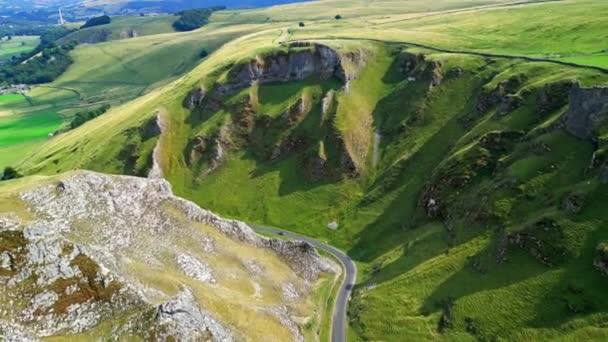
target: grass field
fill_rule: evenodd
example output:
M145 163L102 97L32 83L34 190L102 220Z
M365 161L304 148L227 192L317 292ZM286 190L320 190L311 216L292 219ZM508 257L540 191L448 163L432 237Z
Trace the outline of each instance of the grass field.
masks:
M542 114L544 86L575 80L586 86L608 86L608 74L597 70L516 59L473 56L469 51L556 58L585 65L605 66L604 30L608 3L600 0L570 0L461 11L471 6L500 5L503 1L453 1L353 2L328 0L266 9L217 12L210 25L188 34L171 33L81 47L74 51L76 65L53 84L72 88L92 103L142 95L111 109L108 113L46 143L16 166L25 173L53 174L82 167L116 174L125 172L125 146L135 146L137 163L146 158L156 140L144 141L134 133L161 112L165 117L167 133L160 137L162 169L176 193L225 216L294 230L332 243L344 249L356 260L360 273L349 315L353 337L362 340L602 340L607 338L608 298L603 293L606 280L592 267L596 245L608 237L602 229L608 222L604 209L608 187L598 181L598 168L589 168L595 148L593 142L577 139L553 126L566 107L564 93ZM233 95L205 100L206 109L187 110L182 103L193 88L203 87L208 92L225 79L234 65L287 49L278 42L314 38L340 52L356 75L344 90L341 85L312 78L299 82L254 85ZM314 179L307 172L306 158L315 155L340 165L338 150L340 143L361 172L358 177ZM220 167L207 175L204 162L192 162L192 146L196 138L221 139L225 149ZM476 105L495 88L513 83L507 97L515 103L504 112L498 103L482 110ZM265 153L291 136L308 138L303 147L272 161ZM309 110L291 126L281 126L280 117L298 101L305 101ZM506 243L517 234L532 235L550 248L533 249ZM412 42L458 51L454 53L432 51L401 44L387 44L369 39ZM335 107L328 115L321 115L321 97L331 88L335 93ZM572 195L584 197L584 205L577 214L565 209L563 203ZM200 47L199 42L218 48L204 61L189 59ZM406 75L403 60L417 55L415 71ZM441 216L425 210L430 198L441 204ZM379 137L377 165L371 164L376 132ZM194 68L188 73L171 73L181 62ZM85 60L102 60L104 68L93 68ZM173 51L178 47L188 50L176 61ZM337 230L326 228L331 221L340 224ZM332 19L335 12L344 15L344 20ZM310 19L302 29L296 23ZM503 247L507 259L499 260ZM356 69L358 56L364 65Z
M336 37L354 37L378 39L392 41L408 41L448 49L540 57L584 53L595 53L607 48L600 43L601 37L606 38L605 16L598 14L607 12L606 2L596 0L532 1L528 4L516 6L499 6L509 1L473 1L469 2L435 1L431 4L427 1L406 1L402 2L376 1L372 7L362 2L347 5L339 0L323 1L297 4L261 10L219 12L211 18L216 21L241 22L253 22L314 20L303 28L292 27L290 39L317 37L321 38ZM606 54L585 59L583 64L605 66ZM342 12L344 19L340 20L333 19L333 12ZM487 9L469 10L473 6L497 6ZM353 15L343 15L350 10ZM433 12L451 10L447 13Z
M26 53L34 49L38 45L39 41L39 37L35 36L13 36L9 41L7 37L3 37L0 41L0 62L6 62L10 60L13 56L18 56L23 53Z
M460 1L440 0L432 2L421 0L398 1L382 0L371 2L364 0L320 0L260 9L224 11L214 13L211 21L241 22L245 23L275 21L286 21L290 22L308 20L316 22L323 21L335 21L334 17L339 14L348 19L360 19L370 17L376 17L385 18L391 15L408 13L409 14L419 14L431 12L461 9L479 6L501 4L511 2L507 0L464 0Z
M5 147L16 144L33 140L38 140L47 136L49 133L58 128L62 121L60 116L43 112L41 113L32 113L25 115L12 115L9 117L0 118L0 147Z

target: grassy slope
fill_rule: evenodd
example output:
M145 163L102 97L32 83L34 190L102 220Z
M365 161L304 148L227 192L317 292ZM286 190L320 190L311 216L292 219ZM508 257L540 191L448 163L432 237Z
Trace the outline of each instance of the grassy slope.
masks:
M117 105L139 96L176 78L194 67L200 60L199 55L202 49L212 52L226 42L263 26L242 25L224 26L210 25L202 29L186 33L160 34L126 40L114 41L99 44L78 46L72 53L75 62L67 71L51 84L40 86L28 94L33 103L33 107L24 102L17 105L13 103L0 104L0 112L18 115L12 118L4 117L0 119L7 136L1 146L7 146L23 142L27 152L39 146L32 141L43 142L47 135L57 129L62 123L61 117L66 121L76 112L104 104ZM18 148L10 148L0 159L0 168L12 164L27 155ZM26 131L37 129L34 135L21 133L13 135L8 129L17 123L18 127L27 126ZM174 51L181 51L177 59ZM164 17L151 17L157 19L162 21Z
M498 4L511 2L507 0L464 0L460 1L440 0L430 2L421 0L398 1L382 0L371 2L364 0L321 0L260 9L224 11L214 13L212 20L219 21L240 22L295 21L314 21L333 20L335 16L339 14L346 18L357 18L373 16L384 17L390 15L407 13L414 14L468 8L472 7Z
M288 31L275 29L233 40L184 77L115 110L47 144L19 167L27 172L52 173L81 167L110 172L121 172L121 162L116 156L125 140L125 129L140 125L158 110L169 113L168 134L163 137L162 165L176 192L224 215L288 228L329 240L347 250L359 263L361 284L352 303L351 320L358 337L369 340L438 339L463 340L499 337L518 340L581 339L607 338L601 324L606 318L606 297L601 293L605 280L591 267L595 245L608 237L600 228L608 219L601 208L606 202L606 185L598 184L594 174L585 172L593 151L590 143L575 139L560 131L543 132L560 110L542 119L536 112L536 94L545 83L577 78L587 85L608 84L608 77L597 72L542 63L501 60L493 61L458 54L433 54L427 57L441 62L445 71L458 67L464 70L463 76L447 79L428 93L425 81L405 82L392 63L396 48L362 42L327 42L346 49L353 45L375 53L351 94L341 94L336 126L344 136L352 132L359 149L368 151L372 128L378 128L382 136L379 165L374 169L364 160L367 171L362 179L339 182L312 182L301 176L301 167L294 156L271 165L239 150L230 152L222 169L201 180L187 166L183 149L195 134L205 131L181 105L186 93L195 85L209 83L214 70L273 46L276 39ZM605 5L600 1L583 1L590 6L571 8L573 1L445 16L448 26L436 25L438 16L376 29L361 21L330 22L290 32L297 38L314 37L330 29L334 35L396 38L452 47L466 41L465 47L487 51L538 54L564 53L555 47L567 47L572 51L589 51L594 45L590 43L596 16ZM467 188L449 189L443 194L454 216L444 221L427 219L418 204L423 186L443 175L469 171L480 137L491 131L522 130L526 135L499 157L504 166L496 174L476 176ZM527 229L541 217L555 220L565 234L562 243L567 257L552 267L543 266L524 250L510 248L507 260L501 264L495 262L496 245L506 233ZM518 90L525 100L521 107L504 116L492 111L476 116L475 103L481 91L520 73L529 77ZM561 211L562 197L573 191L582 192L588 204L578 215ZM569 7L590 30L574 31L574 22L543 19L541 9L560 16L559 9ZM519 48L512 39L521 34L522 24L546 27ZM442 335L437 331L441 315L449 301L453 302L452 325ZM466 23L467 17L479 23L495 24L492 35L480 33ZM285 88L271 104L290 102L293 89ZM217 113L202 125L216 125L228 113ZM561 29L565 30L547 45L533 46ZM341 225L337 231L328 230L325 224L336 219ZM581 34L580 44L570 44L573 34ZM535 146L548 145L548 152L535 152ZM361 120L368 132L355 132ZM357 121L347 115L358 110Z
M174 15L165 15L163 16L144 17L136 16L121 16L113 17L110 24L86 28L73 33L61 39L60 42L69 42L73 40L82 41L102 30L111 32L106 40L115 40L131 38L134 36L146 36L174 32L172 25L176 18Z

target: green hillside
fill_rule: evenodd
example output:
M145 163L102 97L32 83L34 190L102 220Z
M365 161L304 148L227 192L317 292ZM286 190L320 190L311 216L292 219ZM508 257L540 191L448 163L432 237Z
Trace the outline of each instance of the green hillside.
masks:
M128 39L143 36L175 32L172 25L176 18L174 15L163 15L161 16L119 16L113 17L111 23L99 26L85 28L72 33L61 39L59 43L67 43L73 41L77 41L81 43L95 43L113 40Z
M79 111L96 108L107 104L115 106L137 97L182 75L201 62L201 50L212 52L226 42L249 32L254 27L250 25L236 25L223 28L211 25L207 28L187 33L159 34L125 40L120 40L94 44L79 45L71 54L74 62L67 71L52 83L38 86L27 94L29 102L23 100L18 104L0 102L0 112L7 115L0 115L0 135L8 134L12 137L0 142L0 147L6 151L0 158L0 168L9 165L28 154L23 152L33 150L64 123L68 123L73 115ZM27 130L34 129L36 134L12 134L12 125L3 125L8 121L21 123ZM54 124L39 125L40 120ZM13 146L22 145L23 149ZM180 51L176 58L175 51Z
M359 275L349 312L352 339L379 341L430 340L518 340L607 340L608 298L605 293L608 260L606 251L608 187L607 131L608 75L604 42L607 2L600 0L537 1L503 7L504 1L442 1L375 2L328 0L263 9L214 13L211 24L195 32L162 34L78 47L73 53L75 64L52 85L76 90L80 103L116 103L110 111L72 131L56 136L13 165L23 174L54 174L76 169L146 176L152 167L153 154L176 193L226 217L288 229L330 242L346 251L358 263ZM203 60L195 58L203 47L212 53ZM160 120L163 132L154 129Z

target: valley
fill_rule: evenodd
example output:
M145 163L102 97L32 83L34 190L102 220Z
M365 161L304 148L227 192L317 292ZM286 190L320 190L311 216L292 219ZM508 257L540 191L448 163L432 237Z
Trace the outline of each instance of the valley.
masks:
M0 218L20 228L0 229L0 233L30 231L49 209L64 211L74 204L27 195L37 191L60 198L59 184L75 184L73 196L95 204L92 194L78 195L80 187L112 197L126 189L148 189L162 183L161 197L172 200L137 204L147 206L139 221L127 223L138 241L132 261L125 261L126 250L98 251L99 220L67 215L69 230L52 233L62 241L95 251L84 255L100 265L113 265L112 277L156 294L117 314L122 318L99 321L78 332L66 328L43 336L82 339L120 335L135 312L147 312L189 292L176 290L185 283L205 316L205 310L237 340L268 340L268 331L277 332L270 340L347 340L351 341L498 340L604 340L608 337L605 287L608 261L605 256L608 192L608 161L606 151L608 105L607 4L601 0L528 1L360 1L324 0L253 9L231 9L214 12L205 26L189 32L175 32L171 24L174 16L119 16L109 24L76 31L60 39L81 42L69 53L74 63L52 83L33 85L27 92L0 96L0 167L10 167L25 177L0 183ZM246 222L257 231L281 239L304 237L316 247L354 262L345 269L323 252L306 265L326 265L305 276L282 254L273 254L252 236L253 246L245 246L217 224L187 222L174 203L184 201L226 218ZM201 284L175 269L175 245L214 268L219 285ZM268 276L260 282L263 305L251 299L242 279L250 280L247 267L236 261L250 257L269 268ZM222 253L211 257L179 236L202 233L222 242ZM138 226L140 222L160 236L156 267L145 254L154 244ZM302 296L294 302L274 296L288 279ZM328 316L333 304L335 297L337 312L347 310L345 333ZM167 216L180 222L178 231L156 232L157 221ZM135 335L160 333L153 320L136 323ZM69 127L76 116L108 106L76 127ZM103 217L112 217L111 210L122 212L123 204L101 210ZM225 332L213 324L209 330L216 341ZM166 270L166 276L150 276L152 268ZM164 214L147 217L158 206ZM217 270L230 268L234 277Z

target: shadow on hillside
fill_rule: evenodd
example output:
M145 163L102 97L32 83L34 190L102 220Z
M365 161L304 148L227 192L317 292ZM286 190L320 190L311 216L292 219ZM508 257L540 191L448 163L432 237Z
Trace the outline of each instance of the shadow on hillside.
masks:
M265 176L270 173L279 173L280 182L278 192L278 196L286 196L293 193L306 191L323 186L336 183L336 180L321 179L319 180L311 180L303 175L302 164L297 154L292 155L279 161L272 163L262 161L252 152L248 150L245 157L256 161L256 168L250 173L250 177L254 179Z
M471 265L467 263L459 271L455 273L436 288L431 295L426 298L422 306L422 311L428 313L438 311L442 309L446 300L450 298L454 300L473 294L484 291L489 291L505 287L525 280L536 276L545 272L551 271L551 269L540 264L530 256L521 251L515 250L510 251L510 259L503 264L498 264L493 260L491 265L492 269L485 273L476 272ZM477 255L491 252L490 247Z
M398 237L403 235L407 227L413 225L410 221L416 214L420 192L425 183L429 180L435 168L448 154L453 144L460 136L460 130L455 128L459 125L457 116L455 116L425 142L423 146L403 164L397 175L386 176L393 178L391 182L398 184L399 188L395 189L392 183L383 196L387 196L396 192L396 196L379 217L372 223L366 226L357 236L359 242L348 252L362 262L369 262L398 246L403 241ZM384 175L375 183L381 183Z
M536 306L535 311L538 315L529 322L530 326L537 328L556 328L576 319L598 313L608 313L608 299L605 295L607 280L593 265L593 261L597 244L603 241L608 241L608 231L596 227L594 231L589 233L584 243L579 256L568 264L555 286L548 288L544 297Z
M534 285L537 289L530 293L523 288L518 291L513 288L509 294L503 291L493 300L490 293L484 297L486 301L506 301L492 310L503 310L508 306L512 312L503 312L503 316L516 315L518 310L525 310L525 306L533 306L537 317L525 323L532 328L561 328L569 322L597 313L606 313L608 309L608 300L605 295L606 280L592 265L595 247L599 241L608 240L608 232L597 229L589 234L580 250L581 255L564 266L564 272L560 272L559 281L553 281L551 277L537 280L551 286L538 299L535 294L538 289L539 284ZM544 266L524 251L510 248L508 261L501 265L490 259L490 269L484 273L476 272L469 261L461 269L437 287L424 301L420 311L426 314L442 310L445 306L446 300L455 300L475 294L500 289L538 277L547 272L555 272L556 268ZM493 253L498 235L494 235L494 241L484 250L476 256L489 256L494 259ZM482 313L468 312L465 314L473 316ZM484 305L483 299L478 305ZM455 317L461 321L464 317Z
M312 156L319 153L315 150L322 141L327 146L332 129L329 123L321 125L323 113L321 99L317 98L309 113L299 122L293 125L284 122L284 119L278 118L268 119L270 122L256 122L255 127L249 137L249 148L247 148L247 157L256 161L256 168L251 174L251 178L257 178L273 172L278 172L280 177L279 196L285 196L295 192L307 191L317 187L342 182L341 178L333 174L333 163L336 158L332 153L331 147L327 147L328 161L325 166L327 175L320 177L312 177L310 168L307 164ZM280 153L276 158L272 158L275 149L279 149ZM325 92L331 88L323 88Z

